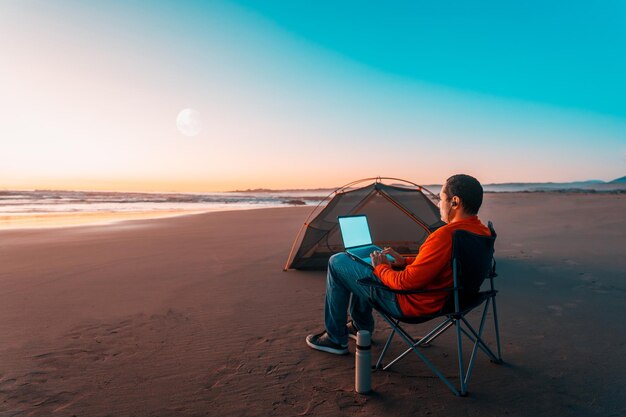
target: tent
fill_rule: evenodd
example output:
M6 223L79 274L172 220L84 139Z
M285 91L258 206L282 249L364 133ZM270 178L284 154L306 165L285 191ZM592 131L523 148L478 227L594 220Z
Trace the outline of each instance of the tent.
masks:
M328 260L332 255L344 250L337 219L339 215L367 214L374 243L381 247L390 246L403 255L415 255L427 236L443 225L435 202L438 197L420 185L402 179L377 177L355 181L337 189L323 200L308 216L296 237L284 269L317 270L326 270ZM367 185L355 188L366 181L371 182ZM382 180L394 182L386 185Z

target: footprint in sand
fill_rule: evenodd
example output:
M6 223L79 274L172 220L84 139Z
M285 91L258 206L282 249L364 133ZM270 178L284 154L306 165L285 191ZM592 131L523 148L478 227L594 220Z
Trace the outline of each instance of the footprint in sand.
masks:
M110 322L98 321L89 322L74 328L62 336L55 348L35 352L30 358L32 362L32 370L26 374L0 376L0 395L5 401L0 400L0 407L18 410L37 408L38 415L63 414L66 409L82 399L80 392L69 391L63 387L94 382L91 378L87 379L84 375L102 375L110 369L113 360L119 366L123 366L124 361L134 360L135 357L147 356L159 350L168 336L168 332L178 329L189 322L188 317L180 312L169 310L166 314L148 316L141 314L132 316L123 320ZM0 417L8 414L0 412ZM273 375L279 370L272 370Z

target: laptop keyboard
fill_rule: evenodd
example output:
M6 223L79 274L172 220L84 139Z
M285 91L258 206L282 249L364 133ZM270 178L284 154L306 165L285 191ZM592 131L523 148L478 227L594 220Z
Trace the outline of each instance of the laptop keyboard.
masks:
M355 256L359 257L360 258L366 258L375 250L377 250L377 247L373 246L366 246L368 247L358 248L353 248L349 249L349 252Z

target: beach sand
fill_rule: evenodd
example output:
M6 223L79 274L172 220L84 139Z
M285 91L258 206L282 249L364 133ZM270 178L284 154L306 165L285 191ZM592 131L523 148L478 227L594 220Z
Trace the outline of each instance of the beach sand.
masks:
M498 301L505 365L493 365L483 354L477 358L467 398L456 398L413 354L390 371L373 373L373 393L365 397L354 392L354 343L350 344L351 355L339 357L311 350L304 342L306 334L322 329L325 272L281 271L294 238L310 209L306 207L212 213L154 220L139 220L107 225L52 229L8 230L0 233L0 416L349 416L626 416L626 375L624 309L626 297L626 195L523 193L486 195L480 219L493 221L499 236L496 244ZM451 331L424 352L450 377L456 376L454 341ZM372 352L377 355L389 330L379 319ZM398 353L405 347L397 340L390 351ZM487 340L494 340L489 326Z

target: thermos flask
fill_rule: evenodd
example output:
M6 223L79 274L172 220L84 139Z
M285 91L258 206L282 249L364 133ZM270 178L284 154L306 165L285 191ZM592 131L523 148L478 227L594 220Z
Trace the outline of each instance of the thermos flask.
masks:
M369 331L358 331L357 334L355 373L355 388L357 393L364 394L371 392L371 335Z

